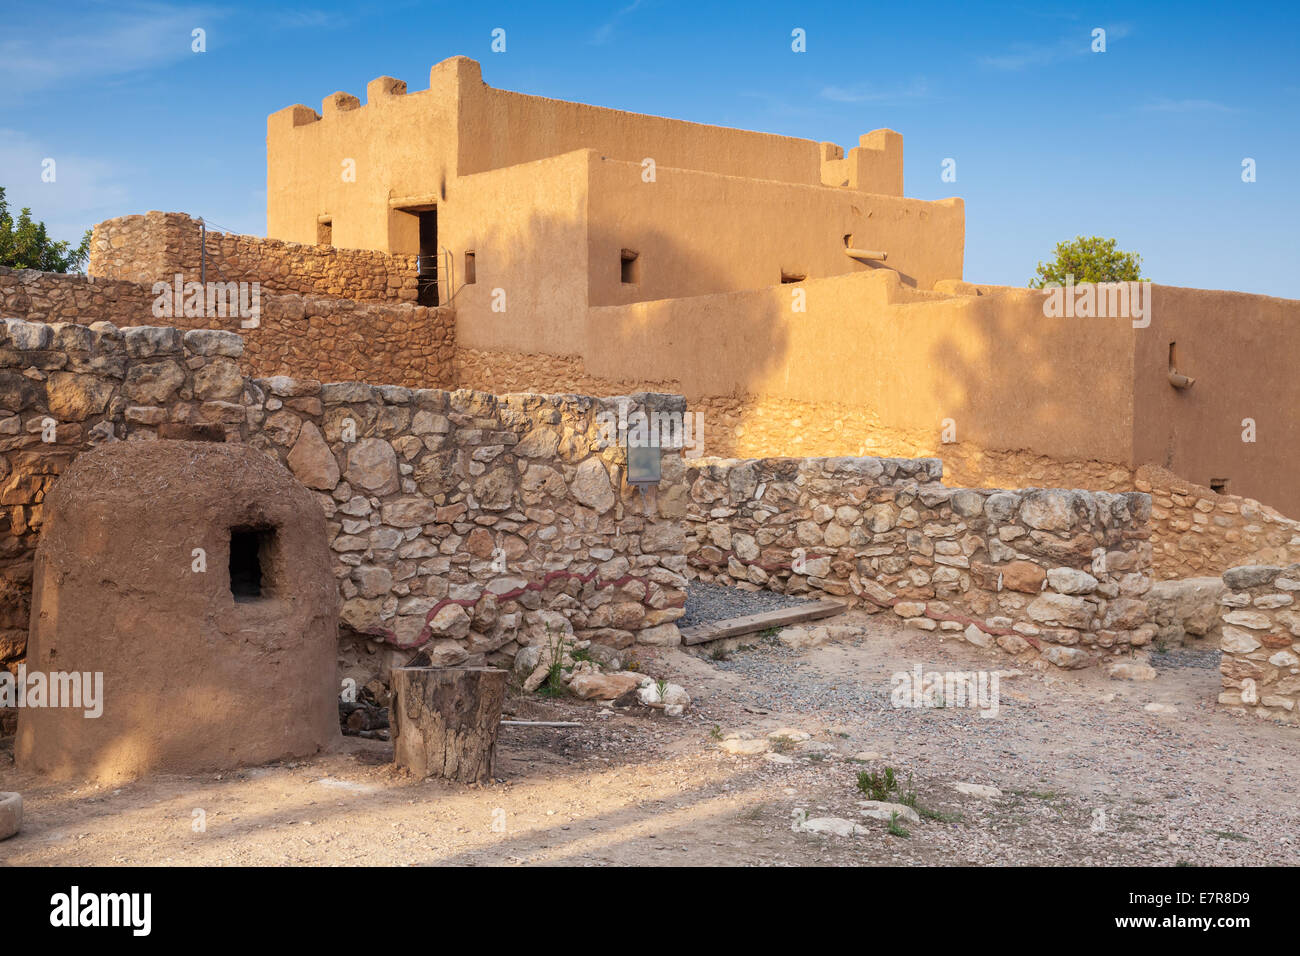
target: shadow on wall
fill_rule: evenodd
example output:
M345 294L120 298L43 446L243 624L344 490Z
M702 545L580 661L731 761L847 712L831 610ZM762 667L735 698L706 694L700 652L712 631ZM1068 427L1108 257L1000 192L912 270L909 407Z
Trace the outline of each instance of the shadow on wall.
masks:
M933 398L930 421L914 423L934 442L922 451L945 459L950 483L1011 487L1034 485L1119 491L1132 488L1133 374L1134 329L1130 318L1053 318L1044 315L1044 294L1033 290L987 287L978 294L938 302L899 306L897 319L924 343L923 351L907 359L919 369L928 369Z
M645 390L675 393L688 392L697 367L725 363L737 395L761 392L761 383L783 365L790 340L787 315L773 302L746 323L710 322L707 314L691 326L686 340L681 325L656 316L645 302L623 307L634 311L635 320L608 327L589 311L589 273L600 281L636 287L665 264L641 253L641 248L672 248L673 235L661 232L626 237L613 228L592 224L589 231L576 221L534 213L517 222L503 221L459 240L465 245L458 255L455 298L458 350L488 352L479 365L465 369L460 385L496 390L505 379L513 389L546 393L571 389L601 397ZM640 363L636 355L673 355L670 375L656 374L650 366L663 369L662 361ZM602 375L603 364L644 369L633 377ZM722 268L722 252L703 262L692 252L696 269ZM464 251L473 251L475 283L465 284ZM558 269L551 264L554 250L567 250ZM602 361L612 353L617 361Z

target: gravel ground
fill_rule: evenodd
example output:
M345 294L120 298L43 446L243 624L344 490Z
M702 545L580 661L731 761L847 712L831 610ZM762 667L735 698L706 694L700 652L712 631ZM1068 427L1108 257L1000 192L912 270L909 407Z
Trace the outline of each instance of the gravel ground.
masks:
M1210 648L1169 648L1162 652L1158 651L1151 654L1149 659L1152 666L1158 669L1191 668L1209 669L1218 672L1220 668L1221 654L1218 649Z
M688 586L684 617L677 622L683 627L715 622L757 613L810 603L805 599L764 590L748 591L721 585L693 582Z
M685 717L674 719L644 708L624 710L566 699L511 699L511 714L522 719L577 719L580 728L503 728L498 744L497 781L479 788L416 780L393 767L391 745L346 737L338 754L221 774L155 777L118 787L57 784L17 770L0 740L0 788L24 792L24 831L0 844L0 864L163 865L293 864L878 866L883 865L1295 865L1300 862L1300 762L1296 729L1233 714L1215 705L1219 679L1198 654L1150 655L1171 658L1151 682L1112 681L1096 668L1072 672L1016 666L1005 654L854 611L831 619L842 639L796 652L767 640L714 661L668 648L637 648L640 670L684 685L694 700ZM999 671L1000 691L996 718L966 707L894 708L890 696L895 681L918 666L927 671ZM903 795L911 791L922 818L893 835L886 822L864 816L857 774L894 769ZM853 836L821 835L791 826L796 812L859 823ZM749 755L727 752L733 734L768 751ZM981 797L956 790L957 783L996 787L1000 793ZM206 831L192 828L196 807L206 813Z

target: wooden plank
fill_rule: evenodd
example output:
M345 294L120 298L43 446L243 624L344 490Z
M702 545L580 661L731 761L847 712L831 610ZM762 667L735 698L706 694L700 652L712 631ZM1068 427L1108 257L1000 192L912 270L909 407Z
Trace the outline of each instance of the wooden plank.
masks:
M689 645L699 644L714 640L753 633L773 627L782 627L806 621L819 619L841 613L846 609L846 605L839 601L827 598L807 604L754 614L721 621L681 628L683 643Z

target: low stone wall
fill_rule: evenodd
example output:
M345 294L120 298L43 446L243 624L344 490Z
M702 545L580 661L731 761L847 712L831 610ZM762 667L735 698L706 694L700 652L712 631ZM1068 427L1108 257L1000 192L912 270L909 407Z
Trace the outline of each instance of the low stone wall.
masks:
M326 380L380 381L411 387L455 388L455 314L451 308L428 308L400 302L363 302L315 296L260 294L256 327L243 328L244 319L233 311L223 315L204 308L186 316L184 293L178 310L174 291L155 295L152 288L128 281L97 279L79 275L0 269L0 301L4 316L33 321L91 323L102 321L125 327L163 323L180 329L220 329L240 332L247 345L240 364L249 375L262 376L288 375ZM159 317L164 306L170 313Z
M449 308L425 307L402 303L366 303L341 299L287 295L263 295L258 327L244 330L239 317L173 316L164 321L178 328L215 328L239 332L248 344L241 364L250 375L265 377L285 375L328 381L374 381L418 388L454 388L454 312Z
M822 458L805 459L709 460L686 463L691 484L686 547L692 571L705 581L741 582L789 593L823 592L866 607L889 608L915 628L960 632L977 646L997 644L1009 653L1035 652L1062 668L1087 666L1096 655L1117 654L1150 642L1155 633L1144 597L1151 585L1149 526L1150 498L1144 494L1031 489L1015 491L946 488L940 481L943 467L937 459Z
M177 273L186 281L200 281L201 263L206 252L206 281L259 282L264 293L335 297L364 301L415 303L417 296L417 256L395 256L371 250L338 249L327 245L308 245L210 230L203 239L199 221L185 214L152 211L146 214L120 217L101 222L94 228L88 271L92 276L138 282L150 287L157 282L172 282Z
M1221 574L1229 568L1251 564L1284 564L1300 559L1300 523L1253 499L1219 493L1183 479L1161 468L1145 465L1137 471L1134 487L1152 495L1152 535L1155 552L1153 559L1157 576L1163 580Z
M1222 597L1221 677L1223 689L1219 697L1219 704L1263 717L1300 725L1300 609L1296 605L1296 596L1300 589L1300 563L1284 567L1255 565L1233 568L1222 574L1226 592Z
M107 321L123 325L143 323L149 321L155 296L146 288L134 282L90 279L82 275L43 272L35 270L0 267L0 316L44 322L67 322L79 319L84 322Z
M610 646L677 643L686 585L680 496L662 495L650 506L622 481L625 452L601 444L621 400L631 408L683 412L681 397L659 395L603 400L574 396L494 395L273 377L247 378L238 365L245 344L234 332L151 327L79 326L5 320L0 327L0 661L17 661L25 647L32 555L39 534L45 493L79 451L104 441L189 437L205 425L231 441L245 441L284 463L316 496L327 516L343 625L377 651L389 647L401 664L423 645L439 663L508 659L517 648L564 629ZM664 482L681 486L683 469L680 451L663 451Z

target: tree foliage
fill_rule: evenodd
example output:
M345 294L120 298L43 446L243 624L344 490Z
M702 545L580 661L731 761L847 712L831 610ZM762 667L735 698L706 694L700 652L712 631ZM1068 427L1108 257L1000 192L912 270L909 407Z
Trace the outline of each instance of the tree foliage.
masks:
M1055 260L1050 263L1038 262L1036 277L1030 280L1029 288L1041 288L1050 283L1064 285L1069 275L1074 283L1095 283L1141 281L1141 257L1135 253L1119 250L1115 239L1079 236L1071 241L1058 243L1055 248Z
M10 214L4 187L0 187L0 266L64 273L71 271L80 272L88 259L92 232L87 230L78 246L72 247L69 242L52 240L48 235L44 223L33 220L30 208L23 208L16 219Z

